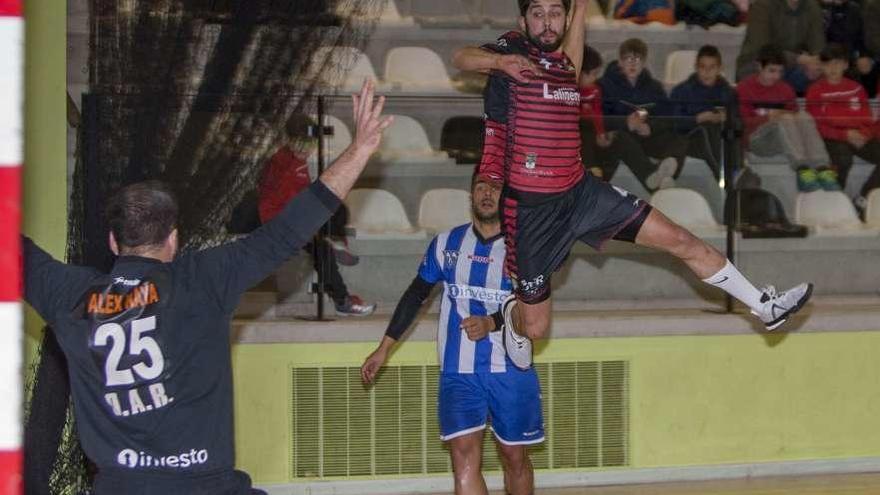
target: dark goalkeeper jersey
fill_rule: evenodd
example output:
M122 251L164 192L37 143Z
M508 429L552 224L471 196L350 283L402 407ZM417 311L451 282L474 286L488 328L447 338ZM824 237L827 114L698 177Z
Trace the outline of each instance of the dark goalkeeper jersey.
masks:
M146 477L190 479L229 472L234 466L233 403L230 351L230 320L243 292L265 278L306 243L339 206L339 199L319 181L294 198L277 217L244 239L214 248L182 255L170 263L133 256L120 256L109 274L58 262L25 237L25 298L51 326L67 358L79 436L86 455L99 467L99 474L132 481L125 493L139 493Z
M527 84L518 83L502 73L493 72L490 76L484 92L485 134L483 157L479 167L480 173L498 181L505 181L508 188L518 192L543 194L566 192L581 180L584 173L580 155L580 94L573 65L564 53L543 53L521 33L512 31L503 35L494 44L484 45L485 49L502 54L519 54L527 57L544 72Z

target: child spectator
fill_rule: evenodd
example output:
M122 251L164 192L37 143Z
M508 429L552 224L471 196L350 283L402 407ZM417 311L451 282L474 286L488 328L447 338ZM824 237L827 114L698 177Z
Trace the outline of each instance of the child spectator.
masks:
M824 78L813 84L809 89L807 95L807 110L813 115L832 161L837 170L840 186L845 187L854 156L859 156L875 166L873 172L861 189L854 202L860 213L864 213L864 209L867 203L866 197L871 190L880 186L880 141L876 135L876 129L865 90L860 84L844 76L849 66L849 53L842 44L830 44L822 54Z
M722 58L718 49L711 45L704 45L699 49L696 60L695 73L674 88L671 93L671 98L675 111L675 127L678 133L688 137L688 155L706 161L716 179L720 179L721 147L721 133L726 117L727 108L733 99L733 89L721 74Z
M682 166L687 149L687 140L675 133L672 124L672 108L661 82L653 78L645 67L648 54L647 46L639 39L629 39L622 43L619 50L619 59L609 64L603 76L598 82L602 92L605 129L612 132L610 152L626 164L650 193L661 188L674 187L674 178ZM659 165L655 165L649 157L660 159Z
M264 168L258 187L258 209L261 222L266 223L280 212L289 200L308 187L311 182L308 169L307 159L315 149L315 139L311 137L310 129L316 125L312 118L302 114L294 114L288 121L286 127L288 142L276 151ZM358 296L349 293L340 273L337 262L349 265L357 263L357 257L350 252L345 244L344 229L348 214L347 210L343 204L330 220L331 230L336 233L336 238L324 239L322 244L309 243L305 249L313 254L313 264L316 271L326 269L327 283L327 292L333 300L337 314L344 316L367 316L375 310L376 304L367 304ZM334 256L326 256L332 251Z
M828 167L830 159L811 116L798 110L794 89L782 80L785 60L782 50L774 45L765 45L760 51L758 59L760 69L758 73L745 79L736 88L739 100L740 113L745 125L746 141L752 153L759 156L771 156L784 153L797 173L798 191L809 192L823 188L829 190L839 189L834 172Z
M579 80L581 103L581 122L580 127L582 142L582 160L589 171L595 176L608 181L616 169L616 161L609 152L611 141L610 134L606 133L603 120L602 105L602 92L597 83L602 67L602 57L593 47L585 46L581 74Z
M865 32L861 5L856 0L820 0L823 17L823 23L827 44L836 43L842 44L849 57L849 68L845 76L863 85L871 96L877 83L880 69L866 45Z

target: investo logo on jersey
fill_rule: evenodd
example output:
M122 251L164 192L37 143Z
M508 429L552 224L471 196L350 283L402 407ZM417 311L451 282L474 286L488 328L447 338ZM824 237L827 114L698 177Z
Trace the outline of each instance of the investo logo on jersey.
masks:
M466 299L478 301L483 303L496 304L501 304L510 293L507 291L460 284L449 284L448 289L449 296L454 299Z
M206 449L197 450L193 449L187 452L182 452L178 454L165 456L155 456L129 449L124 449L117 454L117 461L119 465L133 469L138 468L153 467L185 469L197 465L204 464L208 461L209 455Z

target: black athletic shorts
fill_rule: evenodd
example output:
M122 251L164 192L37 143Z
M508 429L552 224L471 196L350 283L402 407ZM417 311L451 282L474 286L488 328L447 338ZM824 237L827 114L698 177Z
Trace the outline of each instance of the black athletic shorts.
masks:
M550 280L552 273L559 269L568 256L575 242L579 240L598 250L611 238L633 242L650 210L650 205L627 191L594 178L591 174L585 174L584 179L566 192L543 195L529 194L507 189L503 192L502 207L503 227L507 250L505 262L505 270L513 282L515 292L519 300L529 304L542 302L550 297Z

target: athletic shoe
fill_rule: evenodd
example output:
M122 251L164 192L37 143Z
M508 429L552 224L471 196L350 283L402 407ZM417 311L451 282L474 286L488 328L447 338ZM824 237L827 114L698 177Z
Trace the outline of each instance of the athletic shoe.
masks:
M784 292L777 292L773 286L769 286L763 289L763 294L760 301L763 304L759 310L752 310L752 314L760 318L768 331L774 330L787 321L789 317L801 309L809 299L812 293L813 287L812 283L803 283Z
M819 182L818 173L812 168L806 166L802 166L797 169L797 187L799 192L813 192L818 190L822 187Z
M328 239L328 242L333 252L335 258L338 263L345 266L352 266L357 265L359 261L359 257L350 250L346 242L332 239Z
M340 316L367 316L371 314L376 310L376 303L366 304L359 296L353 295L349 295L343 305L335 304L336 313Z
M516 297L512 295L507 297L503 303L501 309L504 319L504 326L502 333L502 342L507 355L516 367L522 370L526 370L530 368L532 363L532 343L530 339L515 333L514 328L512 314L512 310L516 303Z
M656 170L645 179L645 185L649 191L654 191L660 189L670 188L675 186L674 176L678 167L677 161L672 157L667 157L659 163Z
M839 183L837 173L833 168L823 167L817 170L817 176L820 187L826 191L840 191L841 187Z

